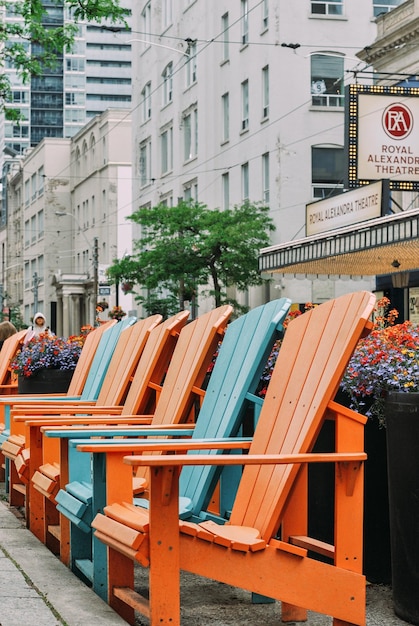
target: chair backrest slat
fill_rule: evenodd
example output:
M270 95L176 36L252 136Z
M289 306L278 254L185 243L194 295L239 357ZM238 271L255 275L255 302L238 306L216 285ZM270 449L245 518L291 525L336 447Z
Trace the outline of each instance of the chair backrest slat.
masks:
M111 358L114 351L121 332L125 327L135 322L135 318L129 318L117 323L104 332L99 343L92 362L81 397L82 400L91 401L96 401L102 386L109 364Z
M81 396L86 382L93 359L103 333L106 331L116 323L115 321L110 321L93 330L87 335L78 361L69 386L67 394L70 397Z
M199 415L193 438L199 439L232 437L236 435L250 403L246 399L249 393L254 394L259 383L262 372L275 341L278 337L291 303L289 299L283 298L253 309L230 324L220 348ZM193 503L193 512L196 516L207 507L213 489L221 469L214 466L185 466L182 470L180 481L180 492ZM212 450L215 455L222 450Z
M374 307L375 297L368 292L357 292L330 301L307 312L289 324L272 376L259 419L250 452L254 454L310 452L321 426L328 404L334 397L350 357ZM299 468L297 465L260 466L245 467L229 523L259 528L262 537L267 540L274 535L278 527L282 511Z
M105 406L120 405L124 399L130 384L132 376L137 366L151 332L162 320L162 315L154 315L138 321L134 324L127 327L121 331L120 335L108 367L106 375L97 400L98 405Z
M150 333L136 370L122 410L122 415L151 415L155 412L157 394L156 387L161 389L164 377L170 362L180 332L187 322L189 315L189 311L181 311L155 327Z

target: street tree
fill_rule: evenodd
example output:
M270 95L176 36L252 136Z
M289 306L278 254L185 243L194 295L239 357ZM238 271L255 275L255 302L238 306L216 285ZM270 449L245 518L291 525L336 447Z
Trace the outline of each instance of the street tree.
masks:
M227 298L227 288L233 286L243 291L249 287L261 284L262 278L258 269L258 257L260 248L270 244L270 233L275 229L268 207L248 202L225 210L211 209L201 203L190 201L181 201L173 207L162 204L149 208L140 208L129 218L141 226L141 237L134 242L134 254L114 261L107 272L113 282L126 282L139 285L147 290L147 296L138 298L149 311L164 294L174 306L182 308L185 300L194 302L199 289L201 294L213 296L215 307L229 301L238 308L238 302Z
M71 50L78 27L78 22L84 21L101 23L104 19L107 25L114 25L124 29L127 25L125 19L128 14L128 10L120 6L120 0L53 0L57 5L70 10L73 18L71 23L57 24L44 6L43 0L22 0L14 2L10 0L0 0L0 111L4 111L7 119L18 121L21 117L19 110L8 106L11 99L11 84L8 74L4 71L6 67L14 68L25 84L33 77L41 75L45 67L54 67L57 61L57 55L61 55L64 50ZM6 21L6 16L14 18Z

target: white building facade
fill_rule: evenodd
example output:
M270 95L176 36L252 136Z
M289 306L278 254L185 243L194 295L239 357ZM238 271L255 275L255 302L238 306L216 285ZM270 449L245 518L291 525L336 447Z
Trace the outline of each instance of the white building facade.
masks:
M134 207L152 206L161 201L175 205L179 197L196 199L211 208L232 206L247 201L269 204L276 227L272 245L305 236L305 208L308 203L342 191L344 174L344 87L349 81L364 80L360 71L366 66L354 55L376 37L376 15L400 4L397 0L310 0L296 2L244 0L206 2L202 0L145 0L133 6L133 30L142 33L140 41L133 41L133 143ZM293 277L289 280L277 274L268 276L266 289L253 289L247 294L233 294L244 303L254 307L263 299L286 295L296 302L321 301L354 289L350 276ZM362 276L361 268L354 287L373 289L374 279Z
M131 213L131 197L132 183L130 153L131 122L128 113L118 110L110 110L92 119L73 139L45 138L15 165L8 176L5 240L2 250L2 280L7 306L21 306L24 319L28 324L36 309L43 312L54 331L63 336L78 333L82 325L97 323L96 303L105 299L109 307L119 304L126 312L134 312L135 305L132 297L108 284L105 271L115 258L131 253L133 236L130 223L124 218ZM107 309L101 315L103 320L107 320Z

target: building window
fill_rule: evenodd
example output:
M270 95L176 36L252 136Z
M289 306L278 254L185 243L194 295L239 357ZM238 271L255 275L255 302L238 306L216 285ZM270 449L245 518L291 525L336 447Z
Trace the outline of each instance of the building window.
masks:
M44 256L42 255L41 254L38 258L38 278L40 282L40 283L44 283L44 272L45 274L44 265Z
M223 205L223 209L226 210L229 208L230 198L230 187L229 174L228 172L222 175L222 191Z
M185 65L186 73L186 87L189 87L196 82L197 78L197 46L196 42L188 43L188 58Z
M222 16L221 21L222 47L222 61L227 61L229 58L229 15L230 14L226 13Z
M36 199L37 193L37 176L35 172L31 177L31 201L33 201Z
M25 262L24 267L24 283L25 289L29 289L31 287L30 268L30 264L29 262Z
M37 228L36 215L32 216L30 221L31 223L31 243L35 243L37 238Z
M264 119L269 116L269 66L265 66L262 70L262 118Z
M187 161L191 159L196 157L198 152L198 121L197 110L196 108L186 113L183 117L184 143L184 160Z
M38 239L40 239L44 237L44 211L42 208L38 213Z
M314 106L337 107L343 107L344 103L343 87L344 65L344 57L332 54L315 54L311 56L311 85L312 103Z
M249 125L249 84L248 80L244 80L241 85L242 107L242 113L241 130L243 131L248 129Z
M195 180L190 181L184 185L184 199L187 201L193 201L198 202L198 185L197 180L193 179Z
M321 199L336 195L342 192L344 175L344 150L340 147L312 147L312 177L313 199Z
M27 179L24 184L24 190L25 202L25 206L28 206L30 202L30 183L29 179Z
M162 23L163 29L165 29L171 25L173 21L173 0L163 0L162 5Z
M90 156L92 169L96 169L96 141L94 135L92 134L90 138Z
M65 115L65 120L66 124L78 124L80 129L84 125L86 113L85 113L84 109L67 109L64 111Z
M151 118L151 82L148 82L144 87L141 93L142 120L144 122Z
M397 6L398 6L405 0L373 0L373 4L374 18L383 13L386 13L390 11Z
M269 205L270 197L270 182L269 159L269 153L262 154L262 196L264 205Z
M161 132L161 173L165 174L173 169L173 129L174 128L170 127Z
M241 43L245 46L248 42L249 38L249 15L248 0L241 0Z
M151 1L147 2L141 13L141 27L142 31L141 38L144 42L143 45L143 49L145 49L149 46L151 31Z
M44 177L45 179L44 170L44 166L41 166L38 170L38 194L41 195L44 193Z
M261 8L262 8L262 30L266 30L268 28L269 20L269 0L263 0Z
M65 104L68 106L84 106L85 104L85 97L84 93L78 92L67 92L65 95Z
M106 220L107 214L107 208L108 202L107 193L106 189L102 189L102 214L103 220Z
M244 163L241 167L241 178L242 198L242 202L246 202L249 201L249 165L248 163Z
M169 192L169 193L161 197L160 202L160 204L165 206L168 207L173 207L173 196L172 192Z
M222 141L225 142L229 140L229 94L228 92L222 95Z
M24 104L28 104L29 102L29 92L27 91L13 91L12 94L12 100L13 104L17 104L19 105Z
M151 182L151 141L152 140L148 139L140 144L139 157L139 164L140 186L143 187L147 185Z
M312 14L321 15L343 15L343 0L329 0L325 1L317 0L311 0L311 10Z
M85 61L84 59L79 57L70 56L66 58L66 70L69 72L84 72L85 68Z
M30 221L28 220L26 220L24 224L24 237L25 247L28 247L30 244Z
M173 64L169 63L165 68L162 74L163 84L163 106L167 105L172 101L173 95Z
M88 142L84 141L82 147L82 166L83 168L85 173L87 173L88 169L88 150L87 143Z

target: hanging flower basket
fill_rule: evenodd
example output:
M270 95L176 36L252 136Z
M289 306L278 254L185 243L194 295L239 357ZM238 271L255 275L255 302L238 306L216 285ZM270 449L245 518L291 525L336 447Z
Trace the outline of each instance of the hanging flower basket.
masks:
M120 306L114 306L108 313L109 318L118 320L119 321L125 316L127 315L125 311L124 312Z
M133 283L129 282L125 282L121 284L121 289L123 292L125 294L133 290Z

